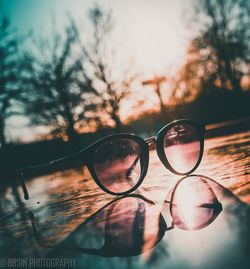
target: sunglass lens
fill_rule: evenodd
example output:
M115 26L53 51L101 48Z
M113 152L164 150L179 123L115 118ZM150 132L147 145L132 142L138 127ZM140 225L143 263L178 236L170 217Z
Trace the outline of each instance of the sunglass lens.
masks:
M96 150L94 158L94 169L97 176L101 184L108 190L112 192L117 194L129 191L137 184L140 178L142 170L141 163L141 148L140 144L136 141L128 138L116 138L108 141L103 144Z
M182 229L189 230L196 230L204 228L210 224L218 215L221 212L215 209L218 202L215 194L205 179L195 176L191 176L181 181L173 194L171 205L171 213L173 218L174 224L178 227Z
M190 172L194 168L197 163L199 159L201 148L201 142L200 133L198 129L190 124L185 123L183 124L176 124L166 132L163 143L164 149L165 154L168 162L171 166L176 172L185 174Z

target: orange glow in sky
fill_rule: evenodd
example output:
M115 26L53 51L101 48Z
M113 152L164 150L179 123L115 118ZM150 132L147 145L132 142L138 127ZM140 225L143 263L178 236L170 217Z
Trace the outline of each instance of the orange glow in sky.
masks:
M158 0L154 1L150 0L104 0L95 2L106 10L112 10L114 25L113 34L109 45L115 48L117 57L114 66L113 70L121 75L123 70L130 68L141 75L140 80L149 79L156 75L174 75L177 70L184 62L188 43L191 35L185 16L191 4L190 0ZM88 19L88 11L96 4L91 0L87 0L83 1L79 0L72 1L68 0L40 0L34 1L24 0L20 1L16 0L9 1L3 0L2 4L6 14L9 14L12 20L12 24L21 32L27 33L31 28L35 35L45 37L50 34L53 19L58 29L64 26L67 18L67 11L71 14L78 24L82 26L82 33L86 35L92 31ZM151 86L143 87L139 81L133 95L123 106L121 110L121 116L123 120L146 109L158 110L159 102Z

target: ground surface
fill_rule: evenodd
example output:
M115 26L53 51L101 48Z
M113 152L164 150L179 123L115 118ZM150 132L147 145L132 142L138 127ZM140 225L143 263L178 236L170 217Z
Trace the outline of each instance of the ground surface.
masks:
M148 174L137 193L142 196L128 197L112 202L115 198L106 194L95 184L84 167L37 177L28 182L27 186L31 200L25 201L20 187L8 187L1 191L0 195L1 199L0 208L1 217L0 234L0 255L2 264L7 267L8 257L69 257L75 259L76 263L75 268L227 268L247 268L247 256L249 252L249 215L250 193L250 131L206 140L204 156L200 166L195 173L197 177L190 176L182 181L190 183L189 190L189 197L182 196L184 205L188 206L191 197L200 196L196 199L209 199L204 204L212 202L206 193L201 195L204 181L208 184L224 208L213 217L213 221L194 231L188 231L176 227L172 230L166 231L171 225L173 218L170 213L171 205L167 202L171 197L172 190L181 177L172 174L163 167L154 150L150 154L150 162ZM195 221L211 217L214 213L211 209L203 208L196 211L184 207L182 219L191 225ZM93 249L100 249L93 257ZM108 258L99 256L112 256Z

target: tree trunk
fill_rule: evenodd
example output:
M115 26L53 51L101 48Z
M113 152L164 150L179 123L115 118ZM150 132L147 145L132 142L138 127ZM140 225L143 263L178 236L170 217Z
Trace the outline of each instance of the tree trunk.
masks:
M68 112L66 117L67 117L68 124L66 132L68 137L69 141L74 142L76 142L76 133L74 127L74 122L73 117L69 111Z
M115 110L112 114L112 119L114 120L115 124L115 129L116 133L120 132L122 127L122 123L118 114Z
M74 127L74 121L72 113L70 107L70 103L69 98L66 92L65 91L63 83L60 81L57 88L59 93L60 93L61 102L63 106L64 110L64 116L67 122L67 126L66 133L69 141L74 145L76 144L76 133Z
M118 116L115 120L116 130L117 133L121 131L122 124L120 119L119 118Z
M6 146L5 133L5 124L3 115L1 113L0 118L0 148L4 148Z
M162 116L166 117L167 115L167 110L165 105L163 101L162 95L160 89L160 84L159 82L156 86L155 91L156 89L156 93L158 97L160 104L160 111L162 115Z
M240 93L241 91L240 82L237 78L236 75L233 70L231 65L230 61L225 61L225 64L227 75L232 85L233 89L234 92L236 93Z

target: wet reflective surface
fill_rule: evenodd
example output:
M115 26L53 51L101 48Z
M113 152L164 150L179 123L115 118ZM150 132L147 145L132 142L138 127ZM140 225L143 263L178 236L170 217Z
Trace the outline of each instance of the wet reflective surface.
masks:
M76 268L247 268L249 251L249 205L250 201L249 190L249 166L250 132L238 134L206 140L204 156L200 166L194 175L184 178L174 175L165 169L154 151L150 152L149 172L140 188L135 194L124 197L114 197L103 192L90 177L86 168L79 165L62 171L56 171L29 179L27 186L30 196L30 201L24 200L22 190L19 186L6 187L1 189L0 216L0 257L71 257L76 258Z

